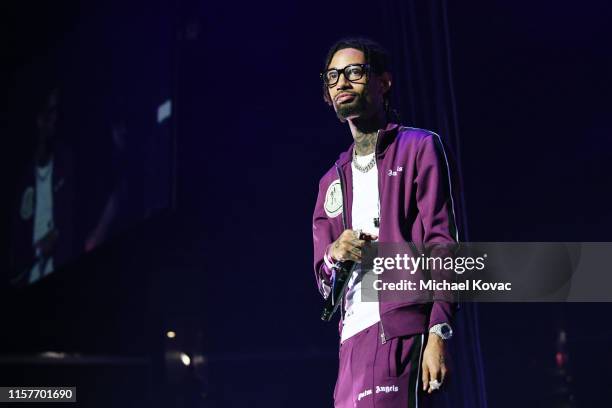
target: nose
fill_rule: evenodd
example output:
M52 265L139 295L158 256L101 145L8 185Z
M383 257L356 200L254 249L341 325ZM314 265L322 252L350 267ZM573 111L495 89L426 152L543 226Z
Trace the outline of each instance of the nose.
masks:
M339 75L338 81L335 87L339 90L350 88L352 88L351 82L348 80L344 74L344 72L340 72Z

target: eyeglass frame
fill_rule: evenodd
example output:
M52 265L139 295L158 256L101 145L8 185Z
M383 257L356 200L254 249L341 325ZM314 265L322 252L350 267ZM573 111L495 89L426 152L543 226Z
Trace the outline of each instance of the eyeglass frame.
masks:
M339 82L341 73L345 78L346 80L353 83L362 79L362 78L370 73L370 68L371 68L370 64L365 63L363 64L350 64L341 69L334 68L328 69L320 73L320 77L324 84L328 87L333 87ZM364 68L364 74L359 78L354 80L350 80L346 74L346 70L350 67L354 66L358 66ZM336 71L338 73L338 77L337 81L332 84L327 83L325 77L327 73L332 71Z

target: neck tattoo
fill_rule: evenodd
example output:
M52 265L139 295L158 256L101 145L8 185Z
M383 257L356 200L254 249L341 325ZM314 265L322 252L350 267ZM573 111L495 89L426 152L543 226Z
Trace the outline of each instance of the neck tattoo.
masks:
M355 138L355 150L358 155L365 155L369 154L373 152L375 148L378 136L378 132L374 133L364 134Z

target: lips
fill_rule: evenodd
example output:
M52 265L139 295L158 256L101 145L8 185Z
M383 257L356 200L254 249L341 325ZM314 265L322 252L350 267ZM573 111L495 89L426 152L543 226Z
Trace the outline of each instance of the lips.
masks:
M352 99L356 97L356 95L351 93L342 93L336 97L336 102L339 103L340 103L344 101Z

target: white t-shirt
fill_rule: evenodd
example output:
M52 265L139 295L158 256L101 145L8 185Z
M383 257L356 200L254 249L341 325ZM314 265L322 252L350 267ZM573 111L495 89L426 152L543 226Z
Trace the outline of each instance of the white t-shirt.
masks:
M374 219L379 216L378 171L376 165L365 173L358 171L352 163L353 187L352 218L352 230L360 229L365 232L378 236L378 228L374 224ZM374 275L372 270L364 272L358 263L349 281L345 301L345 313L341 336L341 342L370 326L380 321L379 306L378 301L373 301L370 296L367 301L362 301L362 283L365 273L369 277ZM357 156L357 161L361 167L366 166L374 156L374 153L364 156ZM367 280L371 282L372 278ZM377 292L369 292L375 294Z

